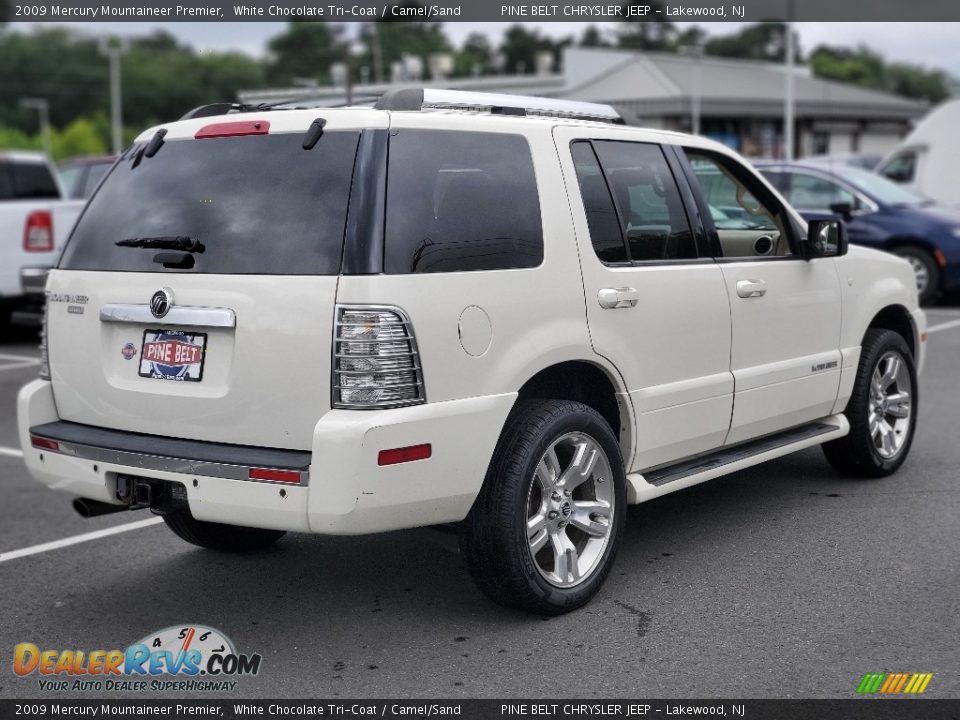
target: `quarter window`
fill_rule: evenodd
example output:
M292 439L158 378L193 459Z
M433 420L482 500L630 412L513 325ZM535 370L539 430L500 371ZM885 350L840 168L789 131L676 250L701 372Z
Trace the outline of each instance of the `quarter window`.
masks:
M528 142L521 136L512 134L422 130L401 130L390 140L387 188L384 270L392 274L422 273L530 268L541 264L543 257L543 234L537 186Z
M614 204L598 161L590 143L586 142L574 142L571 147L592 244L599 259L606 264L619 264L629 262L626 247Z

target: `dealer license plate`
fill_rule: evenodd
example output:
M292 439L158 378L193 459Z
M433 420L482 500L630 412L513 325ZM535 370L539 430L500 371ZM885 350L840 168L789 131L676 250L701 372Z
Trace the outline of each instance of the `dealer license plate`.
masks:
M165 329L161 330L145 330L140 356L139 375L142 377L163 380L198 382L202 380L207 338L206 333L193 333L176 330Z

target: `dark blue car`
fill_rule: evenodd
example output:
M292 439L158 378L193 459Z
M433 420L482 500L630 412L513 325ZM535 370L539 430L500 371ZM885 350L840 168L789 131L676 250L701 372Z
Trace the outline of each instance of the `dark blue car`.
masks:
M915 270L921 302L931 302L941 293L960 290L960 210L937 205L932 201L869 171L839 163L800 162L790 163L767 161L754 164L807 220L839 216L845 218L850 242L892 252L907 259Z

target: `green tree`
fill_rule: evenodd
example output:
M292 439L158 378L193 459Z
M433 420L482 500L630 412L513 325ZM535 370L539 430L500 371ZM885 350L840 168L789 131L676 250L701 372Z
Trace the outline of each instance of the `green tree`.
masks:
M428 59L431 54L452 52L452 47L444 32L441 23L412 21L392 16L389 7L385 17L375 23L366 25L361 32L360 40L365 50L357 63L357 68L366 66L370 72L371 79L381 78L385 80L390 80L390 69L393 63L398 62L406 55L420 58L424 64L424 73L428 71ZM420 7L419 3L413 2L394 3L391 7L413 8Z
M553 56L554 60L552 69L556 69L560 54L563 48L574 43L571 37L558 40L543 36L535 29L531 30L522 25L517 24L510 27L504 35L500 48L500 52L505 60L505 72L516 74L526 74L535 72L537 53L548 50Z
M455 75L461 77L474 75L478 69L481 75L489 73L492 69L494 52L492 45L486 35L479 33L472 33L466 39L456 56L455 65Z
M344 33L343 26L319 22L294 21L290 23L285 32L272 38L268 43L270 58L266 74L266 81L276 85L290 85L295 78L305 78L314 79L321 83L328 83L331 79L329 66L340 60L342 52L340 46Z
M579 40L578 45L582 47L609 47L611 44L595 25L589 25L582 34Z
M810 54L810 65L813 73L817 76L899 94L904 96L936 102L946 99L950 94L949 79L941 70L929 70L920 66L906 63L887 63L881 55L862 45L854 49L821 45Z
M665 19L665 4L660 0L631 0L622 5L623 13L627 19L621 23L618 34L618 44L620 48L644 51L661 51L670 52L675 51L677 31L675 24ZM630 7L644 7L649 5L650 9L646 15L638 16L629 16Z
M779 22L764 22L750 25L732 34L711 38L706 41L704 47L705 54L726 57L783 62L786 57L786 24ZM801 54L797 50L794 58L799 61Z
M61 131L55 133L52 139L52 149L54 158L60 160L75 156L105 154L107 150L107 145L103 136L92 121L84 118L77 118L69 124Z

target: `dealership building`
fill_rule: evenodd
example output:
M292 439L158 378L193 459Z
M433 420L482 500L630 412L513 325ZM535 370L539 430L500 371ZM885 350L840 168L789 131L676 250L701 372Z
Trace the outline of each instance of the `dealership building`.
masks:
M718 140L751 157L784 157L783 120L787 70L783 64L756 61L659 53L644 53L604 48L567 48L563 53L560 72L551 72L552 57L542 57L531 74L448 78L443 71L452 64L445 56L432 56L425 65L418 57L392 68L390 83L365 83L351 86L351 101L359 103L370 101L388 90L406 87L426 87L533 95L612 104L629 124L690 132L698 112L701 134ZM850 153L880 154L890 150L928 109L928 104L899 96L813 77L806 67L794 68L795 156ZM348 101L344 85L244 90L238 94L240 101L254 104L289 99L321 106L343 105Z

